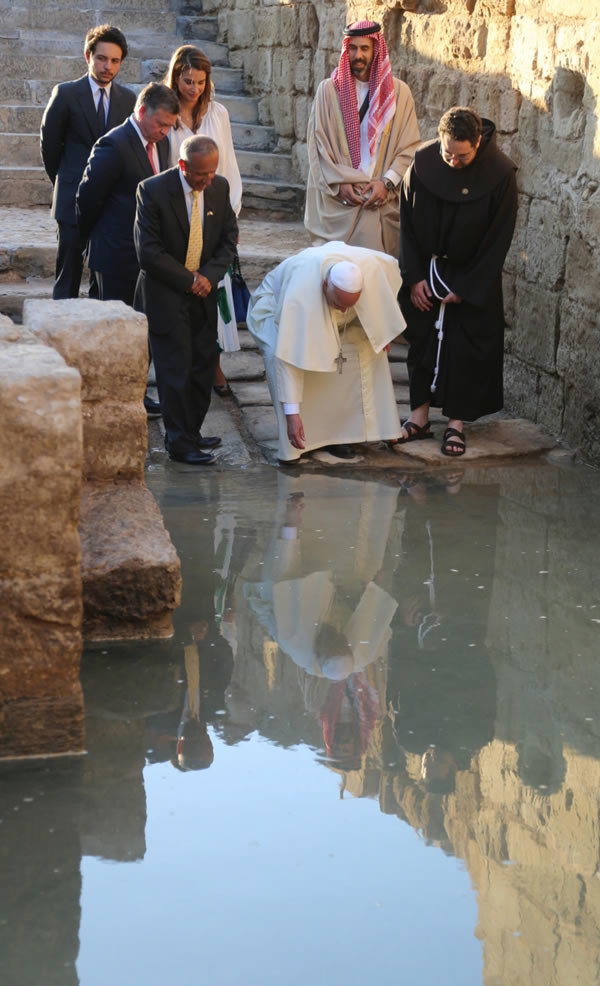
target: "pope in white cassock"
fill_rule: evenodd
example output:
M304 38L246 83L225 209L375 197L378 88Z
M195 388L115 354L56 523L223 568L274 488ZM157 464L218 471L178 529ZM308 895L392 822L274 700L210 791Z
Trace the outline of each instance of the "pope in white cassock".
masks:
M354 453L349 444L398 439L401 430L386 349L406 325L396 299L402 282L396 259L382 253L336 241L304 250L286 260L268 274L251 299L247 320L248 328L261 347L265 363L267 380L277 417L279 442L278 456L281 462L296 462L303 452L324 448L338 458L351 458Z

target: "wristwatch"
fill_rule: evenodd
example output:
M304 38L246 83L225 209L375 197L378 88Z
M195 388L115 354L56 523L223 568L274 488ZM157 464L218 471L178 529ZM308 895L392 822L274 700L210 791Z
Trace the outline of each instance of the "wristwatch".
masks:
M395 186L391 179L387 178L382 178L383 182L387 191L393 191L395 190Z

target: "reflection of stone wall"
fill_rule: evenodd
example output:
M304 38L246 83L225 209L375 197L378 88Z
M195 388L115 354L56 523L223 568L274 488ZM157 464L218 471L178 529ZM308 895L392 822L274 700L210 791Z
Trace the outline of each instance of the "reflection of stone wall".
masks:
M343 25L358 16L371 16L384 25L395 73L403 76L413 89L424 138L431 137L442 112L454 103L468 103L497 122L501 146L518 162L521 200L517 234L507 267L507 317L510 327L507 365L508 405L564 437L593 461L600 462L600 385L596 368L600 348L597 315L600 305L598 234L600 227L600 131L597 120L600 91L600 15L596 0L503 0L493 3L488 0L412 0L359 3L253 0L202 0L203 11L218 15L221 39L229 43L232 65L243 67L246 86L260 97L262 121L275 124L282 150L292 149L299 175L307 176L306 127L314 90L337 62Z

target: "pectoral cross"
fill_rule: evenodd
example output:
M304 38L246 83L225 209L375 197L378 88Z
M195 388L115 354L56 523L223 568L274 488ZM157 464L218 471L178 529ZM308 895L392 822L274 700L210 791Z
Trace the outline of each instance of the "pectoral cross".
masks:
M334 361L337 365L337 370L338 374L342 374L343 370L343 363L347 362L347 358L343 357L341 348L338 355Z

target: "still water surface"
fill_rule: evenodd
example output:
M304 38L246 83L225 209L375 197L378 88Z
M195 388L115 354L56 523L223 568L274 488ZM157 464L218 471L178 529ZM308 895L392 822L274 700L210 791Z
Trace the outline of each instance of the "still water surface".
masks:
M2 768L0 775L0 981L7 986L227 986L388 983L425 986L591 986L600 982L600 720L598 524L600 485L597 473L545 464L408 477L346 478L260 469L207 476L166 470L150 480L183 563L184 595L171 642L90 647L83 662L88 754L82 759Z

